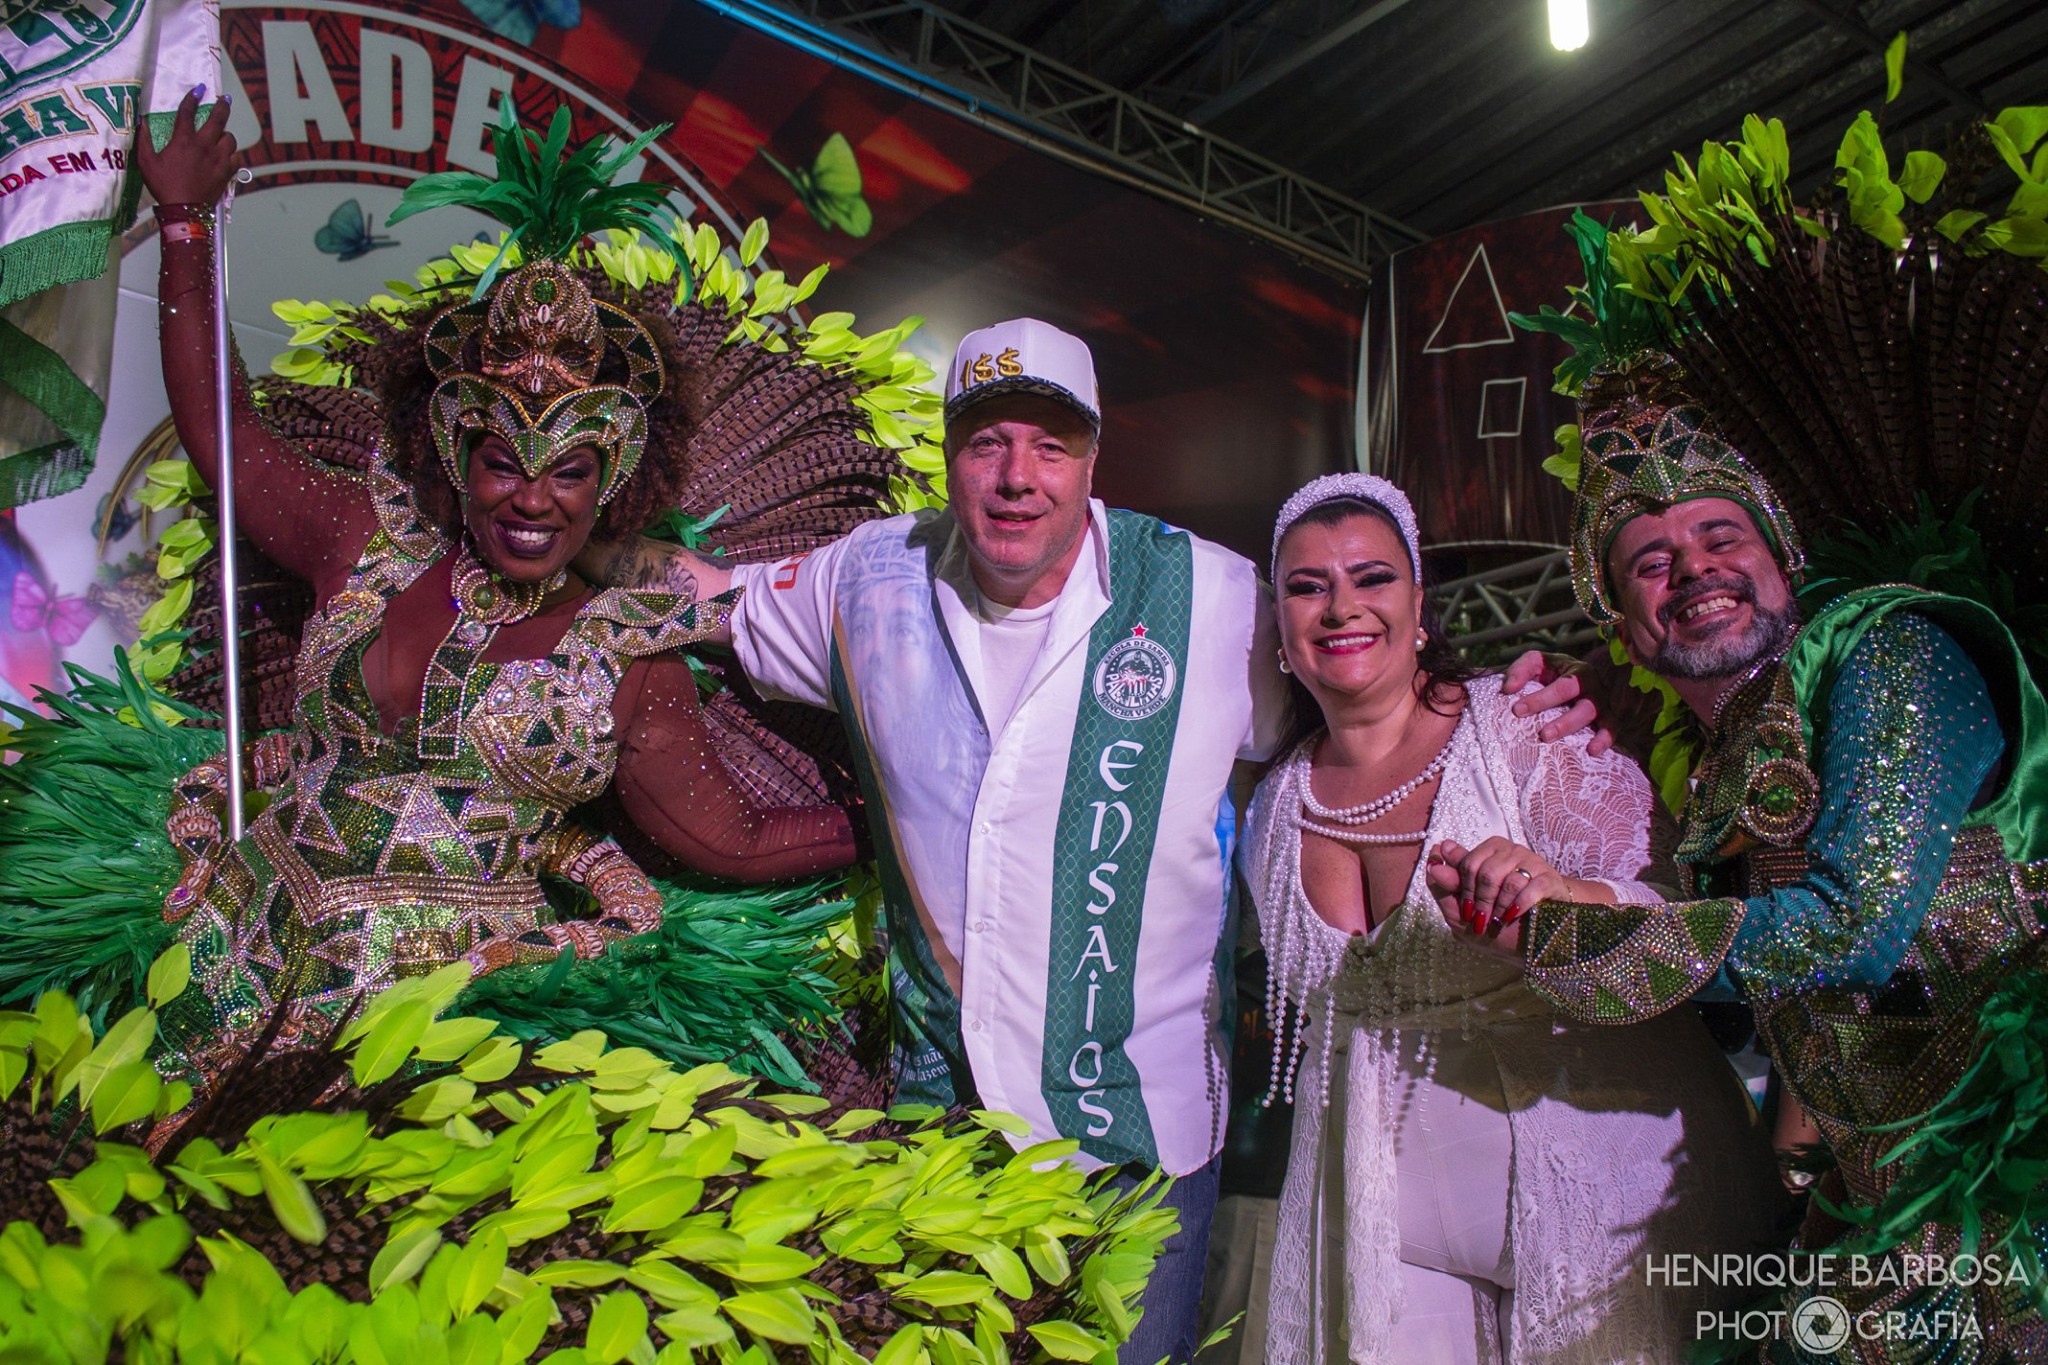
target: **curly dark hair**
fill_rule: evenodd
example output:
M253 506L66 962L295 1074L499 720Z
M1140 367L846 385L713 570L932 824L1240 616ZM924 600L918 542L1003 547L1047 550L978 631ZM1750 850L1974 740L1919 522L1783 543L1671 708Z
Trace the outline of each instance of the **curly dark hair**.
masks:
M1426 638L1417 655L1417 668L1424 678L1421 694L1424 704L1442 715L1455 714L1464 684L1484 671L1468 663L1451 642L1432 595L1432 576L1425 568L1419 621ZM1388 510L1366 499L1340 495L1315 504L1293 522L1288 531L1301 526L1333 526L1357 516L1373 517L1392 529L1397 539L1406 540L1400 527ZM1295 705L1297 740L1321 727L1320 707L1299 679L1290 678Z
M388 455L399 472L411 480L424 515L450 536L459 536L464 526L461 493L450 480L436 450L428 418L428 403L437 381L428 364L423 343L427 328L443 310L468 301L440 298L391 319L367 313L353 323L373 338L369 343L354 343L336 358L354 367L357 381L375 393L384 406ZM670 361L662 390L646 403L649 436L636 471L600 510L592 537L610 540L640 531L678 502L689 475L688 450L708 405L699 375ZM600 269L588 268L577 272L596 299L627 311L649 331L665 359L677 353L675 327L659 287L623 292ZM600 383L622 383L626 376L625 361L609 347L597 378Z

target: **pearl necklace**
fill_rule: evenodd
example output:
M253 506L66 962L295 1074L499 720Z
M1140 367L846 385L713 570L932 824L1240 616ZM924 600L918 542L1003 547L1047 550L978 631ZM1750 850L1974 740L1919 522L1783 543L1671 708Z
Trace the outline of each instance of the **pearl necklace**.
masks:
M1428 832L1421 830L1406 832L1379 834L1355 830L1334 828L1317 824L1305 818L1297 817L1297 825L1300 830L1333 840L1361 845L1392 846L1421 843Z
M1455 729L1452 738L1416 776L1380 797L1355 806L1336 808L1324 807L1313 795L1311 783L1305 776L1300 786L1302 804L1308 814L1323 822L1341 825L1364 825L1389 812L1442 772L1447 763L1455 736ZM1390 835L1378 836L1370 841L1390 840L1408 842L1421 838L1417 834L1397 837ZM1368 841L1360 836L1346 834L1335 837Z

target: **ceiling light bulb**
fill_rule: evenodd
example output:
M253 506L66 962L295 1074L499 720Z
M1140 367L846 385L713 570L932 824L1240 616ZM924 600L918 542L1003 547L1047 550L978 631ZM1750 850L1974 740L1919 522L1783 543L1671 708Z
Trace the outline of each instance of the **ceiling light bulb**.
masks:
M1575 51L1589 40L1590 30L1587 0L1548 0L1548 9L1550 40L1555 48L1561 51Z

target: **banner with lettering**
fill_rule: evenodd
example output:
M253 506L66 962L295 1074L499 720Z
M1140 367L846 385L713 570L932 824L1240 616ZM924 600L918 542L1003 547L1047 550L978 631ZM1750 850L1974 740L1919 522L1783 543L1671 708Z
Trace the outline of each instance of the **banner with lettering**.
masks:
M0 6L0 509L78 488L91 470L105 410L116 296L108 270L113 240L134 218L139 185L127 162L141 111L171 109L198 84L218 85L218 20L215 0L96 0Z
M1122 517L1110 521L1111 602L1090 633L1087 671L1096 705L1081 705L1075 724L1052 854L1052 918L1040 1085L1060 1134L1085 1139L1084 1150L1109 1164L1158 1164L1161 1158L1137 1067L1126 1050L1141 1008L1135 990L1140 931L1159 822L1185 690L1176 686L1176 660L1187 660L1195 592L1190 539L1143 519Z

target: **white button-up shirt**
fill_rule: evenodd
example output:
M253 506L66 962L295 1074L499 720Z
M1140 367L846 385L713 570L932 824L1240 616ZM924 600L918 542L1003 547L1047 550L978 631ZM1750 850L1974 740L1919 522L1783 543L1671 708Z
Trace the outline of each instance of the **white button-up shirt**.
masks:
M980 628L966 552L950 514L928 512L867 524L840 541L793 561L735 568L735 582L746 589L732 620L740 664L764 694L844 711L860 754L885 874L900 874L892 925L914 924L922 943L892 942L892 953L915 951L955 998L932 1010L942 1052L954 1034L981 1102L1026 1118L1033 1142L1061 1136L1040 1076L1069 1062L1044 1056L1054 917L1080 907L1054 907L1053 848L1080 707L1095 705L1087 653L1092 628L1111 603L1109 512L1091 500L1088 546L1068 578L1007 725L991 736L973 700L984 686ZM1101 1118L1067 1119L1087 1164L1140 1159L1180 1175L1201 1167L1220 1149L1227 1102L1218 966L1226 920L1228 847L1234 820L1227 793L1235 761L1270 757L1289 717L1284 681L1276 670L1272 616L1250 561L1192 536L1193 608L1185 659L1176 660L1180 704L1149 868L1122 876L1126 906L1143 885L1135 961L1099 965L1124 972L1135 1015L1121 1048L1137 1078L1151 1142L1133 1146ZM1119 755L1103 754L1108 779L1117 776Z

